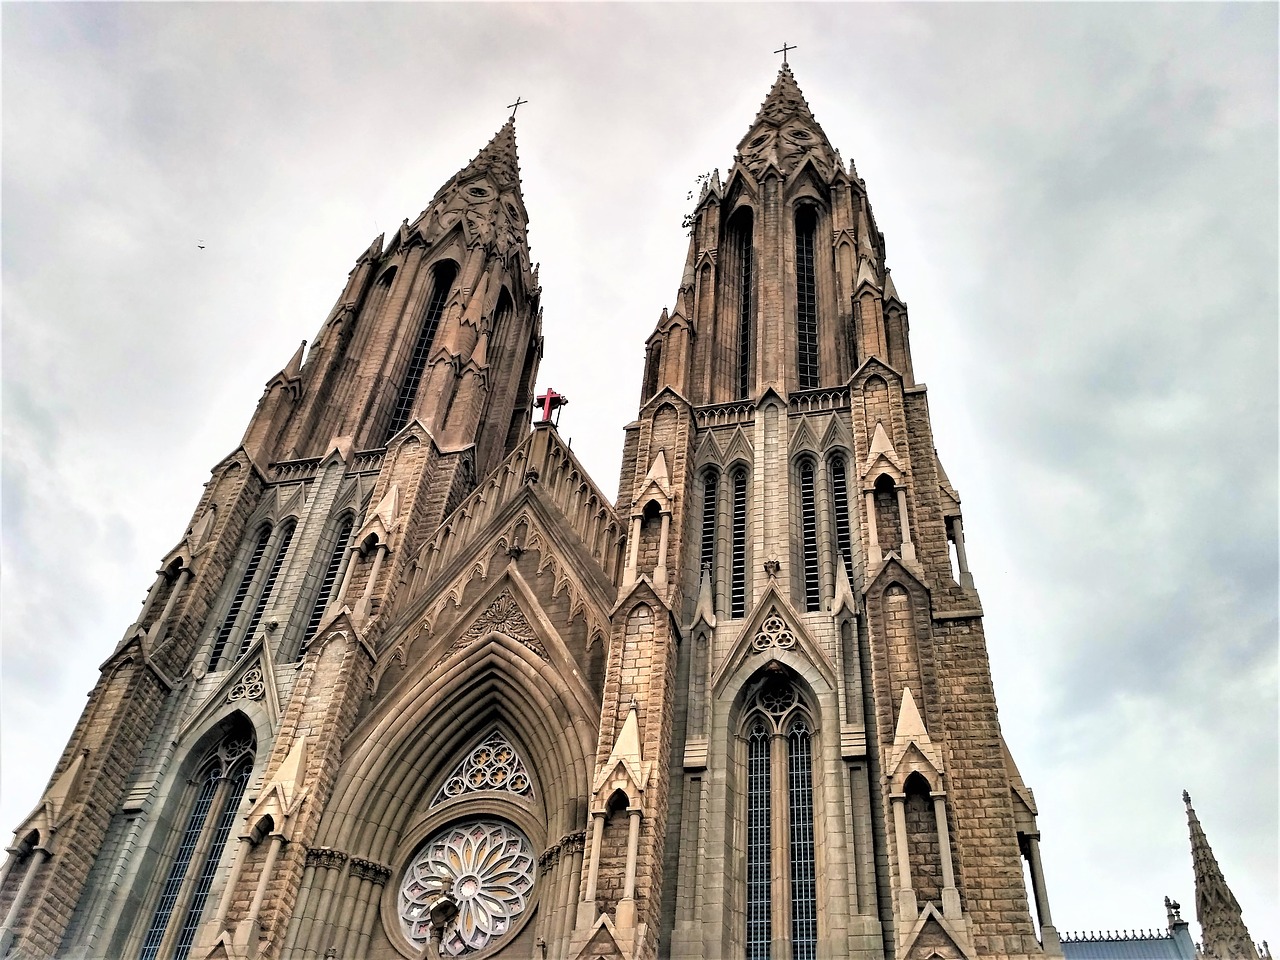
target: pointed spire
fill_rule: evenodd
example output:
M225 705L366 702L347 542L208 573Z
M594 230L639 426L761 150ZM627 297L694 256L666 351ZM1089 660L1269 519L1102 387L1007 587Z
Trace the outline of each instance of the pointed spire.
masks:
M885 267L885 284L883 294L884 301L895 300L900 304L904 304L897 292L891 276L890 269Z
M1187 812L1195 882L1197 920L1201 927L1203 952L1205 956L1223 960L1240 960L1257 957L1257 952L1242 919L1240 906L1227 884L1192 805L1190 795L1184 790L1182 796Z
M480 152L452 179L450 183L469 179L476 175L487 172L494 177L500 187L514 189L519 193L520 185L520 174L515 134L515 119L511 116Z
M762 104L752 125L753 127L766 120L775 123L779 123L794 116L798 116L817 126L817 122L812 113L796 81L789 65L784 62L774 83Z

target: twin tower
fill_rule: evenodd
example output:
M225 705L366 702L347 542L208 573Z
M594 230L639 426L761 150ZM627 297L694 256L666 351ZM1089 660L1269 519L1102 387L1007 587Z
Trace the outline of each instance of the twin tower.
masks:
M935 453L925 387L913 378L906 305L895 288L863 182L830 145L785 64L722 181L713 177L699 197L676 301L650 337L638 416L628 427L617 501L595 485L549 422L531 424L542 320L511 122L433 197L424 214L363 251L304 359L302 348L267 385L240 446L215 467L186 532L162 561L140 612L109 657L40 804L18 828L0 883L0 955L28 958L379 960L441 956L533 960L968 958L1060 956L1040 866L1035 804L1002 739L958 499Z

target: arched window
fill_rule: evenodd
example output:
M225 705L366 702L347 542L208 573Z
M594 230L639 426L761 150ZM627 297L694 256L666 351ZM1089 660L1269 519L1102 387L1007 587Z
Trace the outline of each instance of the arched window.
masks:
M300 645L299 656L303 652L315 633L331 600L334 588L347 552L347 548L353 527L353 516L347 515L338 526L331 551Z
M851 586L854 578L851 543L851 532L847 493L847 482L845 460L840 456L833 456L830 462L830 468L836 539L836 544Z
M498 343L506 332L506 327L513 311L513 302L509 291L504 287L500 293L493 317L490 335L490 343Z
M729 257L726 290L726 302L732 307L737 323L737 343L735 373L736 398L750 397L751 377L752 342L754 334L754 274L753 215L750 208L742 208L729 220L727 242Z
M814 256L817 216L813 207L806 205L797 210L795 218L796 246L796 296L798 379L800 389L816 388L819 384L817 300Z
M236 656L237 660L246 653L264 613L270 602L278 577L287 557L296 524L291 521L283 525L273 561L248 624L245 630Z
M714 580L716 519L719 483L719 475L715 469L708 469L703 476L703 493L701 527L701 538L699 558L699 579L703 575L701 571L709 571Z
M807 459L800 464L800 482L802 553L805 605L805 611L816 611L820 609L821 591L820 587L816 498L813 463Z
M433 267L432 291L428 306L402 382L386 435L387 441L403 428L411 415L419 386L433 340L453 283L457 273L457 265L446 259Z
M138 960L156 960L162 953L173 960L187 960L219 865L253 766L255 741L251 730L241 727L229 733L211 749L198 766L192 781L193 796L179 840L142 942Z
M270 524L264 524L258 531L256 540L240 581L223 621L216 636L210 656L209 670L217 670L224 651L231 636L248 597L258 570L271 538L272 529Z
M739 619L745 616L746 604L746 560L747 476L745 468L737 468L732 475L732 508L730 594L730 618Z
M793 960L816 960L818 931L812 729L794 685L783 676L770 676L762 681L748 704L746 727L746 957L769 960L772 929L788 921ZM786 769L786 778L772 778L771 771ZM785 858L776 846L785 842Z

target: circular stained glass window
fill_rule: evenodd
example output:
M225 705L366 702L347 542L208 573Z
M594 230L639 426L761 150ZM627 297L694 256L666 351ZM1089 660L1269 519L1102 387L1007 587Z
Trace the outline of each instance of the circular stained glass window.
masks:
M433 835L414 858L406 872L398 898L403 931L414 942L424 944L431 938L430 909L446 893L456 901L459 915L444 928L441 946L443 956L464 956L485 948L512 929L517 919L527 908L534 883L535 856L528 838L510 823L492 819L479 819L450 825Z

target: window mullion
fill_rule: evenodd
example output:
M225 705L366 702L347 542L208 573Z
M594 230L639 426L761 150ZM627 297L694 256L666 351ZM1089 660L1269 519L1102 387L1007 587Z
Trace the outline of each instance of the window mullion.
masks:
M792 955L790 938L791 924L791 880L789 838L790 834L789 813L787 739L781 731L775 731L770 738L771 802L771 862L772 866L773 936L771 960L791 960Z

